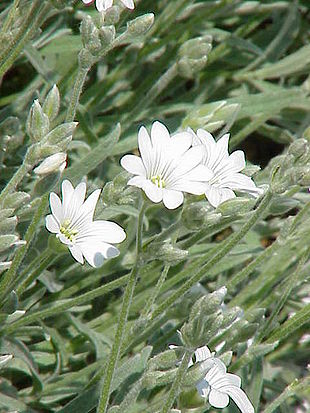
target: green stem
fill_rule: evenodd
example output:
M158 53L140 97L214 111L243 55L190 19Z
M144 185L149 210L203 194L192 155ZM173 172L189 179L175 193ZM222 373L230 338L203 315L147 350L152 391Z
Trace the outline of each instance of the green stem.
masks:
M3 330L7 334L14 332L19 327L31 324L32 322L54 316L68 310L73 307L89 302L96 298L106 294L125 285L128 281L130 275L128 274L113 281L97 288L72 299L64 300L57 304L53 306L49 304L46 306L47 308L40 309L29 314L19 319L7 326L3 326Z
M152 319L154 319L160 315L168 309L172 304L183 296L189 289L203 278L209 270L213 267L226 255L233 249L258 220L262 214L269 205L272 198L272 193L268 191L258 207L252 216L241 228L241 229L232 236L228 238L228 240L219 248L217 252L206 264L201 267L199 271L190 278L177 290L172 294L158 306L155 310L152 315Z
M6 48L1 57L0 70L0 79L4 74L11 66L17 58L21 52L25 45L32 37L40 26L44 21L46 17L48 11L50 7L49 4L42 5L41 0L34 1L30 11L27 17L25 18L24 23L11 44Z
M159 294L162 287L166 279L168 272L170 268L170 265L165 265L165 266L159 278L148 302L145 307L142 311L141 314L141 318L147 317L150 312L151 314L154 303L156 299Z
M3 300L10 291L11 284L13 282L20 265L28 249L38 227L39 222L46 209L48 201L47 194L42 199L27 230L25 234L24 240L26 241L26 244L20 247L17 252L13 259L12 264L9 270L5 274L2 278L0 282L0 302L4 301Z
M188 369L188 365L191 359L192 355L192 351L187 350L183 356L182 360L177 372L176 376L172 385L167 399L161 411L161 413L169 413L176 398L179 392L180 386L181 388L183 378Z
M104 378L104 381L98 406L97 413L104 413L107 411L113 378L118 361L123 340L124 333L135 286L140 266L140 256L142 245L142 233L144 213L147 205L143 203L139 214L137 226L136 247L136 262L130 274L127 286L124 295L121 309L117 328L108 364Z
M26 271L21 274L21 279L17 281L18 286L16 289L17 296L18 294L19 298L28 287L37 277L41 275L44 270L53 263L56 258L49 248L45 249L36 259L31 262ZM33 270L29 273L30 268ZM28 277L24 278L26 274Z
M299 261L297 267L295 271L292 275L289 275L288 282L287 286L277 303L271 314L267 320L261 332L257 338L256 337L255 344L260 343L265 337L269 335L272 329L273 322L275 318L279 313L283 307L296 284L298 280L301 270L305 263L309 255L309 247Z
M77 76L75 80L74 87L73 87L69 105L67 111L66 118L66 122L70 122L74 121L80 96L88 73L91 67L85 68L79 66Z

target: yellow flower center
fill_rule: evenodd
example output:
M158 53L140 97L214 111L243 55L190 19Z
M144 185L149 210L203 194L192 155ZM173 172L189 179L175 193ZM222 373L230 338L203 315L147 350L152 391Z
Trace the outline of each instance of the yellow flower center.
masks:
M166 185L164 179L159 175L155 175L151 177L151 182L157 186L159 188L165 188Z
M71 224L69 220L67 220L63 222L60 228L60 232L68 239L72 242L75 240L75 236L79 233L78 232L76 229L70 228L70 224Z

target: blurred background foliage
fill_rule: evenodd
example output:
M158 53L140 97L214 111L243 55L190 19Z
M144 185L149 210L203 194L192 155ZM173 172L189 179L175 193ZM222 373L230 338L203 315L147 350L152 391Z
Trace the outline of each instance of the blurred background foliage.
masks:
M235 334L228 328L207 342L212 350L226 338L219 354L232 359L230 370L242 376L243 386L258 412L307 412L310 408L309 351L310 299L308 251L310 236L309 194L307 188L310 182L309 161L300 160L309 150L310 96L310 20L309 1L246 1L140 0L132 12L114 7L105 17L104 25L115 25L118 36L125 30L126 22L146 13L154 12L155 20L149 31L112 48L88 73L75 118L79 124L68 147L68 166L64 174L76 184L87 174L89 191L104 186L97 218L117 220L126 230L128 238L120 247L121 255L97 270L74 263L69 254L47 254L48 235L42 219L31 233L29 225L41 200L57 183L59 176L39 177L29 170L15 193L1 205L1 269L4 273L21 250L15 278L1 309L1 354L13 354L14 358L1 366L0 411L82 413L95 411L99 393L99 385L113 340L124 286L134 259L134 230L137 217L138 191L126 188L127 176L119 166L119 156L137 149L137 128L143 124L149 127L154 119L164 122L172 133L180 127L205 128L219 137L226 131L231 131L230 149L243 148L249 161L247 171L258 184L269 184L273 165L281 165L281 176L286 176L284 187L275 194L269 209L246 235L241 243L205 274L201 280L169 308L160 310L160 305L217 251L219 247L253 215L254 201L245 198L226 202L215 211L202 198L188 197L183 211L163 212L162 205L153 205L147 211L144 228L144 263L134 297L123 354L113 384L110 412L159 412L175 373L175 360L163 367L155 358L172 343L181 344L177 332L188 320L192 305L201 297L226 284L228 290L225 300L227 308L242 307L241 318ZM4 1L0 3L0 44L9 45L1 50L0 129L0 183L3 188L20 165L31 142L25 125L33 100L43 102L53 85L57 84L61 96L59 113L52 123L53 127L64 122L78 68L78 54L83 46L79 28L87 13L98 28L103 24L95 7L85 7L81 1L40 1L30 34L26 20L33 1ZM202 403L192 385L178 395L178 406L185 412L215 411ZM156 283L163 269L168 274L158 296L152 300ZM232 402L224 412L237 412ZM21 50L14 58L18 37ZM16 13L10 19L10 10L16 6ZM44 265L37 266L45 253ZM29 240L25 250L24 239Z

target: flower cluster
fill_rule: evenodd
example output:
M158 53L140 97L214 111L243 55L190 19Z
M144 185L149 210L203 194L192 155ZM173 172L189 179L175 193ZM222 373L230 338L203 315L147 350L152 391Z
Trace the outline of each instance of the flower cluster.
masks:
M94 267L100 267L106 258L112 258L118 256L120 251L109 243L121 243L126 237L124 230L117 224L113 222L101 220L93 220L94 213L101 190L97 189L84 202L86 191L86 185L83 181L74 188L69 180L62 181L62 203L59 197L53 192L50 195L50 205L52 213L46 217L46 227L51 233L55 233L57 237L63 244L67 245L72 255L79 263L84 264L84 257L90 265Z
M196 386L197 390L201 396L209 401L210 405L216 408L225 408L229 403L229 397L231 397L242 413L254 413L254 408L245 393L241 388L241 380L239 376L227 372L225 364L218 358L214 357L207 346L199 347L195 352L195 362L203 362L211 357L214 363L202 380L198 382ZM193 361L190 361L189 366L194 365Z
M225 135L216 142L210 133L202 129L198 130L196 135L191 129L170 136L168 129L161 123L157 121L152 124L150 137L145 127L141 127L138 134L138 144L141 158L135 155L125 155L121 160L122 167L135 176L128 181L128 185L132 185L141 188L152 202L158 203L162 201L168 209L175 209L183 203L183 192L199 195L204 194L212 206L216 207L223 202L236 196L233 191L246 192L253 196L259 196L263 191L256 186L250 177L240 173L245 167L245 160L244 153L239 150L229 155L228 148L229 134Z
M102 12L107 10L112 7L113 3L113 0L96 0L95 3L96 7L99 12ZM121 0L124 6L130 9L134 9L134 4L133 0ZM84 4L88 5L94 2L94 0L82 0Z

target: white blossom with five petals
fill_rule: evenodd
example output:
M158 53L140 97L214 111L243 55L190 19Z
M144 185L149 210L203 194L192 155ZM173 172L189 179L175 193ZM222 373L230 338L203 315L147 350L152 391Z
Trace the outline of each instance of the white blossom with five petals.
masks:
M246 167L244 152L240 150L235 151L229 155L228 148L229 134L224 134L217 142L210 133L202 129L198 129L196 135L190 128L189 130L193 135L193 145L203 145L205 150L202 163L209 168L213 172L213 176L206 186L205 195L212 206L216 207L223 202L236 196L234 191L244 192L256 197L263 193L262 189L257 187L251 178L240 172Z
M208 371L203 379L197 383L196 387L201 397L208 399L210 405L216 408L225 408L229 403L229 397L231 397L242 413L254 413L254 408L247 396L241 388L241 378L235 374L227 373L225 364L219 359L214 357L213 352L212 354L207 346L199 347L195 352L195 362L202 362L210 358L214 361L213 366ZM192 360L189 365L189 366L193 365Z
M107 10L112 7L113 3L113 0L96 0L95 2L97 10L100 12L106 11ZM133 0L121 0L124 6L130 9L134 9L134 4ZM94 0L82 0L84 4L90 4L94 2Z
M121 160L122 167L135 176L128 181L128 185L135 186L141 188L152 202L158 203L162 201L168 209L174 209L178 207L182 204L184 199L183 192L192 194L201 195L205 192L206 184L212 177L213 175L209 168L201 164L202 158L204 153L204 149L202 145L192 147L193 137L191 133L186 131L180 132L171 136L167 128L161 123L157 121L152 124L150 137L145 127L140 128L138 134L138 144L141 157L134 155L125 155Z
M74 259L83 265L85 258L90 265L94 267L100 267L106 258L112 258L119 255L119 250L109 243L121 243L126 237L124 230L117 224L110 221L98 220L94 221L93 217L95 209L101 190L97 188L84 202L86 191L86 185L83 181L74 188L69 180L62 181L62 203L59 197L53 192L50 195L50 205L52 214L46 216L46 227L51 233L55 233L57 237L63 244L67 245Z

